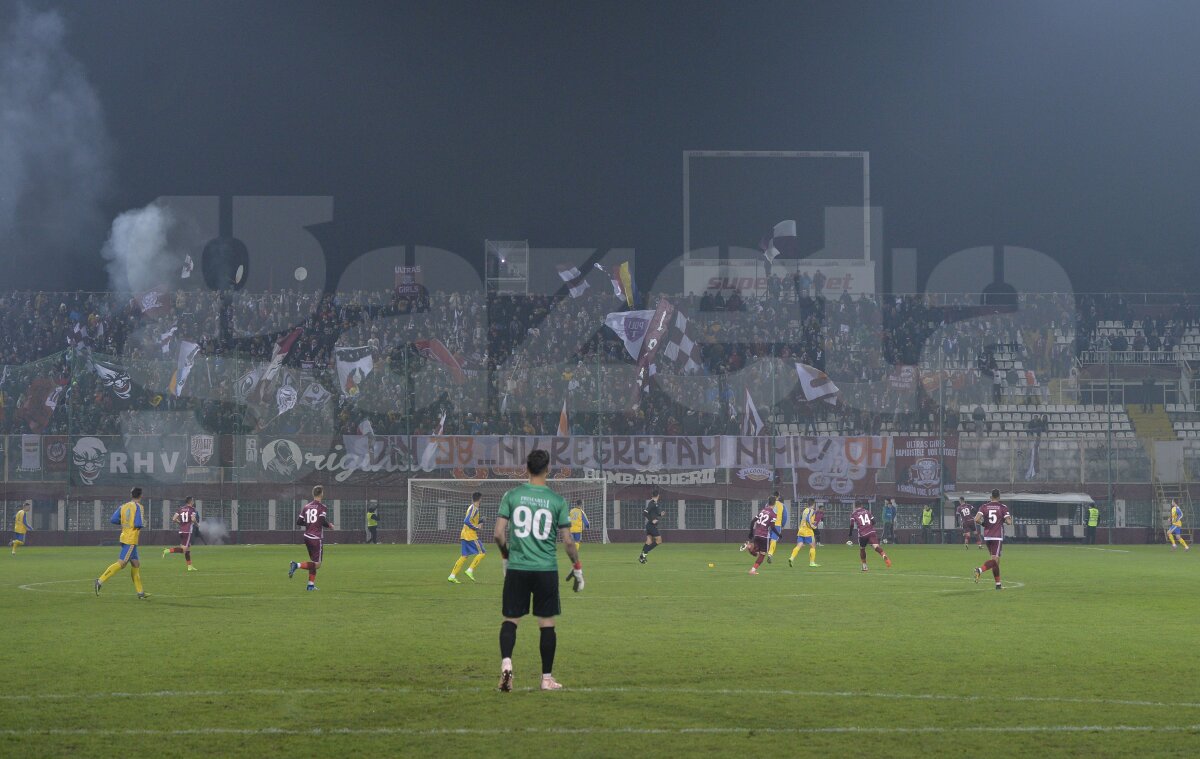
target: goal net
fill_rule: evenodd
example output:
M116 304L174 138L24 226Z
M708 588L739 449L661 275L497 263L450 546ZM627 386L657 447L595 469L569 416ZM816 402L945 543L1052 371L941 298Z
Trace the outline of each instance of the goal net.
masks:
M452 543L458 541L466 509L474 491L482 494L481 510L482 522L480 540L489 545L500 501L505 492L527 481L514 479L465 480L443 479L409 479L408 484L408 502L407 543ZM583 542L588 543L608 542L606 483L603 479L574 478L548 480L549 487L567 500L570 507L581 506L590 525L583 530Z

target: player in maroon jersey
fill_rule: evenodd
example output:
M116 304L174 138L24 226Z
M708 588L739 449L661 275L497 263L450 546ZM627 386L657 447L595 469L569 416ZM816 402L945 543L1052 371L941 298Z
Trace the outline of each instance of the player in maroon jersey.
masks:
M974 514L969 503L964 498L960 498L956 509L956 514L960 520L960 523L963 535L964 548L968 548L972 536L974 536L979 548L983 549L983 543L979 533L979 529L974 519Z
M316 485L312 491L313 499L302 508L296 520L297 525L304 527L303 537L310 559L307 563L290 562L289 577L290 579L298 569L305 569L309 572L306 590L316 591L315 576L322 563L323 545L323 528L337 529L327 518L327 508L322 501L324 490L322 485Z
M758 569L766 557L769 549L770 531L776 518L775 503L775 497L771 496L752 522L747 543L742 547L757 558L749 573L753 575L758 574Z
M975 516L975 522L982 526L990 557L983 565L974 569L974 578L977 583L985 570L991 569L997 591L1002 589L999 561L1001 555L1004 536L1004 525L1011 525L1013 520L1008 508L999 501L999 490L992 490L991 500L981 506Z
M880 546L879 538L875 526L875 518L862 504L858 504L851 514L847 545L853 545L851 538L856 528L858 530L859 540L859 551L862 571L868 571L866 547L870 545L884 559L886 567L891 567L890 559Z
M174 553L183 553L186 561L187 571L197 571L192 564L190 550L193 529L197 522L198 517L192 496L188 496L181 507L172 517L172 522L179 524L179 546L164 549L163 554L164 558L168 555Z

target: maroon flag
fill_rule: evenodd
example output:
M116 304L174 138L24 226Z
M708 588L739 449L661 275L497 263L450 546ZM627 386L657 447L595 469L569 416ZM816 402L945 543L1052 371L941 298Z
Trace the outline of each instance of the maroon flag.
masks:
M436 361L441 364L449 370L455 384L463 384L466 380L466 376L462 366L458 360L440 340L436 339L414 341L414 345L422 357Z
M643 391L648 390L649 379L658 373L660 363L678 373L695 373L701 370L701 355L699 346L691 338L688 332L688 318L664 298L659 301L649 325L638 360L637 376L637 387Z
M270 363L263 370L258 385L260 398L263 398L268 389L271 382L275 379L294 344L303 332L302 328L297 327L276 341Z
M49 378L40 377L32 380L24 395L19 401L16 414L17 418L27 423L31 433L40 433L45 430L65 388Z

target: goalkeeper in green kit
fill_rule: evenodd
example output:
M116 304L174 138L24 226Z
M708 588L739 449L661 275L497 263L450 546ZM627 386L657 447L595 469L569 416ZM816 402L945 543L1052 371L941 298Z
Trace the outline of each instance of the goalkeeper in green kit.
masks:
M503 620L500 631L501 675L499 691L510 692L513 688L512 652L515 646L518 621L531 612L538 618L542 667L541 690L557 690L563 687L552 676L556 645L555 617L561 613L557 570L556 539L561 537L567 554L573 564L574 590L580 593L585 585L577 547L570 532L571 524L568 502L546 485L550 454L538 448L527 456L528 482L510 490L502 497L494 527L494 538L504 560L505 572L502 607Z

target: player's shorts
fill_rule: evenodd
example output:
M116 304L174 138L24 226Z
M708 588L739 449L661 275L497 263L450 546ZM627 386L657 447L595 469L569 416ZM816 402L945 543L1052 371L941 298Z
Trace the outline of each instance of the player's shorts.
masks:
M656 537L660 537L660 533L658 525L651 523L647 523L645 530L647 536Z
M460 540L460 548L462 556L471 556L479 554L485 554L486 552L482 544L479 540L467 541L469 540Z
M1168 534L1179 536L1182 531L1180 526L1172 526L1167 530Z
M27 533L14 533L12 539L13 542L18 542L23 544L27 543Z
M797 544L811 545L814 541L814 536L798 535L796 539Z
M131 545L122 543L120 546L119 559L122 561L135 561L139 560L138 547L137 545Z
M1003 540L1001 539L989 538L985 538L990 555L996 558L1000 558L1002 550Z
M582 542L582 532L572 532L571 535L574 542L578 543Z
M868 545L873 546L879 546L879 539L878 534L873 532L866 536L860 536L859 541L860 548L866 548Z
M780 529L772 528L770 531L770 539L777 541L781 539L782 535L782 530Z
M756 552L765 552L769 550L769 538L762 536L753 536L751 542Z
M186 549L190 548L192 534L189 530L189 532L179 532L179 541L180 545Z
M975 532L978 525L973 522L963 523L962 528L962 533L970 534Z
M532 612L535 616L543 618L554 617L561 613L558 572L554 571L521 570L509 568L505 574L502 599L502 615L506 618L520 618L530 613L532 596Z
M311 561L320 563L322 561L323 547L323 540L319 539L304 538L304 542L306 547Z

